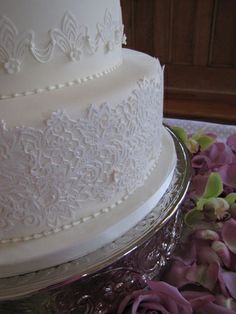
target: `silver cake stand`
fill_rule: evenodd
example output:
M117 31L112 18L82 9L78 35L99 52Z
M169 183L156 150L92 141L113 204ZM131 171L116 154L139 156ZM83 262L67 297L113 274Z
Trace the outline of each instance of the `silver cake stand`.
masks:
M181 235L182 225L181 204L189 186L191 174L191 170L188 152L171 130L166 126L173 138L177 154L177 164L172 181L167 191L152 211L132 229L115 241L79 259L51 268L23 275L0 279L0 312L5 314L12 313L58 314L79 313L114 313L118 305L125 295L135 290L145 287L145 280L158 277L173 253Z

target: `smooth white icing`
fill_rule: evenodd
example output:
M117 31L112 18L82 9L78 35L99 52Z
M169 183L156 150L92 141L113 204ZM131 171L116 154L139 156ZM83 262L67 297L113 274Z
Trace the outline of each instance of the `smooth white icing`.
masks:
M2 113L3 121L0 126L1 141L0 146L0 173L4 186L0 187L0 204L1 208L0 225L0 242L4 243L26 241L55 233L82 223L110 209L143 184L158 159L161 147L161 131L163 94L162 83L162 70L157 60L140 53L126 51L124 58L126 61L121 69L95 82L88 82L78 89L72 88L40 95L15 99L14 104L12 100L1 101L0 113L5 107L9 117ZM93 83L95 95L100 95L96 88L102 86L111 92L115 100L111 103L112 96L107 97L106 93L102 93L103 102L97 101L89 105L87 96L85 105L81 99L80 91L84 92L85 96L91 94ZM9 119L13 118L11 108L19 106L24 113L24 118L30 122L30 126L20 127L8 127ZM37 110L43 114L45 110L50 110L50 98L55 100L53 105L65 110L50 113L45 122L41 121L42 127L34 127L34 117L39 117ZM122 78L130 70L134 77L129 82L129 92L120 84L115 84L122 74ZM34 107L33 98L39 103L32 117L23 107L27 104ZM151 69L148 79L139 80L144 74L136 76L143 67ZM25 124L23 118L16 116L16 125ZM109 79L114 83L114 89L110 90L106 83ZM136 68L140 58L144 61L138 72ZM66 97L61 103L55 99L59 95ZM117 93L123 99L118 101ZM137 62L130 62L131 58ZM71 103L71 96L75 97Z
M174 145L167 133L162 140L163 88L163 71L158 60L144 54L121 48L124 37L119 0L99 0L99 6L96 0L50 0L50 6L47 0L20 0L3 0L0 5L0 181L5 183L0 185L0 278L16 273L14 267L20 273L51 266L83 255L120 236L145 216L162 196L171 180L176 160Z
M6 245L0 244L0 278L6 277L51 267L77 258L85 255L116 239L133 227L153 209L165 192L171 182L176 163L176 156L174 144L172 138L164 128L163 131L163 140L162 145L165 149L162 150L158 164L143 186L139 188L126 200L112 210L100 216L95 220L90 220L83 224L75 227L71 229L62 231L46 238L41 238L30 241Z
M47 0L34 1L30 0L21 0L20 4L15 0L3 0L0 5L0 98L10 97L20 94L26 94L39 89L43 90L61 84L66 84L75 80L91 77L107 72L122 62L121 47L124 38L120 4L118 0L99 0L99 5L95 7L95 0L50 0L50 6Z

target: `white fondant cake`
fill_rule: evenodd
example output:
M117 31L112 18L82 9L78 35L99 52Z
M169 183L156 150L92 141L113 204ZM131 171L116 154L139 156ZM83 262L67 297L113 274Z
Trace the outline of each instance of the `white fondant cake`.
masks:
M21 273L55 265L87 253L116 238L133 226L149 212L165 191L171 179L176 160L174 147L168 133L162 138L163 72L158 60L141 53L121 48L125 40L119 0L83 0L20 0L2 0L0 4L0 207L0 277L12 275L16 272ZM157 189L150 194L146 192L150 184Z

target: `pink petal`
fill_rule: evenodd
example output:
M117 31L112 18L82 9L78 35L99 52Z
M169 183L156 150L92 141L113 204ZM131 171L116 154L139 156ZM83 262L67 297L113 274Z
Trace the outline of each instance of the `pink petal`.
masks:
M182 262L185 266L189 266L193 264L196 260L197 255L195 242L191 242L193 241L187 243L183 243L177 253L178 254L173 257L174 260ZM186 245L189 249L187 251L186 249Z
M230 147L233 152L236 152L236 133L235 133L231 135L230 135L227 140L226 142L229 147Z
M179 261L174 261L176 262L173 262L170 268L166 274L165 275L163 279L164 280L168 283L178 288L180 288L192 282L186 278L187 271L188 272L191 267L192 266L187 266L183 264L183 263Z
M230 309L236 311L236 301L234 299L226 297L223 295L216 295L216 298L215 303L224 307L228 309Z
M235 314L235 311L228 309L222 306L216 304L212 302L210 302L207 304L202 308L197 309L194 313L199 314Z
M200 155L195 155L192 159L191 161L193 169L194 168L201 169L199 168L209 169L211 166L211 160L206 156L202 154L198 154Z
M161 281L157 282L153 281L148 281L147 283L152 290L157 292L157 293L162 295L165 300L167 297L174 301L178 306L179 308L183 308L182 309L181 313L191 313L191 307L189 303L180 293L177 288L172 286L165 282ZM173 310L173 304L172 306L170 302L172 309L171 313L176 313ZM179 310L176 314L180 313ZM169 300L168 300L169 302L171 301Z
M182 294L191 304L194 310L195 309L196 309L203 306L207 303L211 302L215 300L215 297L207 292L203 291L190 291L186 290L188 291L183 291Z
M234 163L230 163L232 164L226 164L219 169L218 171L221 177L224 184L235 189L236 189L236 164Z
M182 292L183 296L190 302L193 308L195 314L231 314L235 313L235 312L220 305L213 303L216 300L214 296L204 291L205 292L197 291L186 291Z
M193 283L197 283L206 288L210 290L214 289L218 279L219 269L219 265L215 263L213 263L208 266L209 265L193 265L186 275L186 278L193 282Z
M214 241L211 246L212 248L221 259L222 263L227 267L229 268L231 263L231 257L230 252L227 247L223 242L219 241Z
M231 218L223 224L222 231L221 230L222 237L224 242L230 250L232 252L236 254L236 220L232 218Z
M193 243L195 243L197 254L197 258L196 260L198 264L203 264L220 263L220 260L218 256L215 251L211 248L211 241L194 238L193 241Z
M214 231L209 229L210 230L204 229L199 229L194 233L194 237L198 239L211 240L219 240L219 236L217 232Z
M228 271L224 271L223 270L222 275L225 285L229 292L231 296L235 299L236 299L236 273L234 272Z
M220 268L218 276L218 280L220 291L223 295L229 297L229 294L226 287L223 276L222 269L223 268Z
M229 158L225 148L225 144L223 143L221 143L217 142L219 143L214 143L208 150L206 153L207 153L209 158L211 159L212 163L213 164L214 164L216 168L216 166L223 165L228 159Z
M192 179L191 186L191 190L194 195L198 197L200 197L204 192L205 187L208 180L208 175L203 175L197 174L199 175L195 175Z
M143 294L140 294L134 301L132 308L132 314L134 314L138 313L138 311L139 307L143 309L153 310L157 310L164 309L161 304L161 301L157 294L150 291L148 291Z

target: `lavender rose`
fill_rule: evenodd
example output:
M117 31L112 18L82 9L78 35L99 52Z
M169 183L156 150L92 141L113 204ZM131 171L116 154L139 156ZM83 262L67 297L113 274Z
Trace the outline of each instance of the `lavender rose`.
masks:
M192 308L190 304L180 293L178 289L164 282L160 281L159 282L149 281L148 284L149 290L141 290L135 291L130 295L126 296L120 305L118 310L118 314L156 314L154 313L163 314L192 314Z

